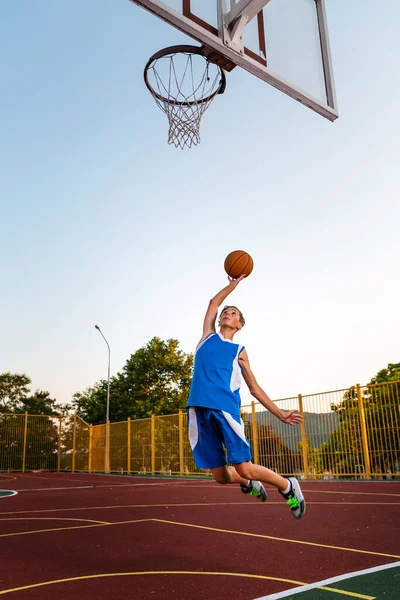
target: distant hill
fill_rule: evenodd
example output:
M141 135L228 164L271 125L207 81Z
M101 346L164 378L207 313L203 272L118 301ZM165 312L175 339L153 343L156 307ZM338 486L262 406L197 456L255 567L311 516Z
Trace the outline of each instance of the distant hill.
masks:
M338 427L339 423L338 415L334 412L326 413L309 413L305 412L304 417L305 429L308 441L316 448L319 449L323 443L327 441L331 433ZM293 450L298 450L301 439L301 431L300 426L292 427L286 425L282 423L268 411L255 413L258 425L265 425L272 428L286 446ZM249 426L251 422L251 415L247 415L246 421Z

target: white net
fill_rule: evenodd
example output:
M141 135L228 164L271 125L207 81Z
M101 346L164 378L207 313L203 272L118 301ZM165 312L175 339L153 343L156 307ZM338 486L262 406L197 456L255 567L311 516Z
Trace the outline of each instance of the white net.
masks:
M160 109L167 115L169 126L168 143L181 148L189 147L200 143L200 123L203 115L216 95L223 92L225 88L225 77L221 68L199 53L199 48L194 47L194 51L173 51L159 57L155 56L146 66L145 75L146 84Z

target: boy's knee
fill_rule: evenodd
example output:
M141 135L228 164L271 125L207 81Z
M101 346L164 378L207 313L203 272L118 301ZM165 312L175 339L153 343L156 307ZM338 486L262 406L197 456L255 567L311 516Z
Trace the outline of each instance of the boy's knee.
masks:
M252 467L253 465L250 461L248 462L235 465L235 468L238 474L245 479L253 479L252 472Z
M215 481L219 484L224 485L228 483L229 483L229 478L225 475L217 475L219 476L214 476Z
M214 469L212 469L212 473L215 481L219 484L224 485L230 483L231 479L230 470L232 469L226 466L225 467L221 467Z

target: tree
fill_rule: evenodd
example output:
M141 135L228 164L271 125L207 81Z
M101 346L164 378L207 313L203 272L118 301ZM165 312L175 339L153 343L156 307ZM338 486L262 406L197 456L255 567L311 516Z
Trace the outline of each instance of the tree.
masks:
M34 394L29 395L28 385L32 382L26 374L13 374L8 372L0 375L0 427L0 454L1 460L0 469L5 470L20 470L24 467L30 469L45 468L54 469L57 465L57 455L58 433L57 420L50 418L56 414L55 399L50 398L49 392L37 390ZM25 462L23 465L23 456L25 448ZM29 413L28 419L23 413Z
M396 382L400 383L400 363L389 363L387 368L383 369L378 372L376 376L371 379L370 384L378 384L388 382Z
M50 397L49 391L37 390L31 395L28 387L31 383L31 379L25 374L15 374L9 372L0 374L0 413L27 413L37 415L55 415L65 411L66 407L62 406L56 406L56 399Z
M32 380L25 374L15 374L7 372L0 375L0 412L7 412L12 413L17 411L20 405L21 400L27 397L29 393L29 386Z
M128 418L137 419L146 418L152 415L164 415L176 413L185 407L190 387L193 365L193 356L180 350L178 340L170 339L165 341L157 337L153 337L146 345L135 352L127 361L121 372L110 380L110 402L109 413L111 422L122 421ZM107 392L107 383L104 379L82 392L75 393L73 397L73 407L83 419L93 424L105 423Z
M374 378L372 378L367 389L363 391L364 403L366 407L366 418L369 449L370 453L371 469L386 474L400 471L400 363L395 364L389 363L387 368L380 370Z
M56 399L51 398L49 391L36 390L35 393L27 397L21 398L19 404L18 409L22 412L27 412L32 415L45 415L52 416L57 415L62 411L62 407L56 406Z
M77 392L73 395L72 408L86 421L94 425L103 423L105 422L107 390L107 381L102 380L98 383L96 383L82 392ZM110 384L110 396L112 399L110 416L112 421L116 421L120 420L119 413L120 402L117 400L118 396L117 386L115 386L115 378L112 378Z
M362 399L364 411L371 472L384 474L388 471L395 472L399 469L400 453L400 414L399 410L400 392L400 363L389 364L387 368L379 371L366 387L362 389ZM320 448L324 467L340 474L365 472L365 468L360 411L357 390L355 385L344 394L342 402L337 405L332 405L331 409L339 415L339 426L330 436L326 443Z
M337 414L339 423L338 427L333 431L326 442L321 445L320 452L324 469L330 471L341 474L348 474L355 473L360 469L363 462L363 450L360 426L360 418L357 391L357 387L353 386L344 393L342 402L331 405L331 410Z

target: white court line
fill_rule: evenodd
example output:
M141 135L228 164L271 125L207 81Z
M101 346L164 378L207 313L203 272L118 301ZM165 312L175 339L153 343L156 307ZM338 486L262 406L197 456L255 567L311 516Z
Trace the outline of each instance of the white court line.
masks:
M111 484L105 485L98 485L94 486L100 488L105 487L109 488L114 487L130 487L151 486L175 486L180 485L180 482L163 482L161 483L141 483L123 484L119 484L112 486Z
M21 492L42 491L50 491L48 490L54 491L65 490L72 489L70 490L81 489L90 489L95 487L93 486L76 486L78 487L73 486L75 487L60 487L54 488L56 487L42 488L22 489L18 490L21 494Z
M392 563L370 568L363 570L345 574L297 588L287 590L274 594L257 598L256 600L277 600L305 592L316 588L320 588L352 578L381 571L387 569L396 567L400 567L400 561L398 562Z
M104 485L76 486L58 487L39 488L21 489L17 491L19 492L45 491L73 490L86 489L108 488L109 489L124 487L164 486L171 486L178 485L178 483L172 482L166 483L148 483L132 484L110 485L112 484Z

